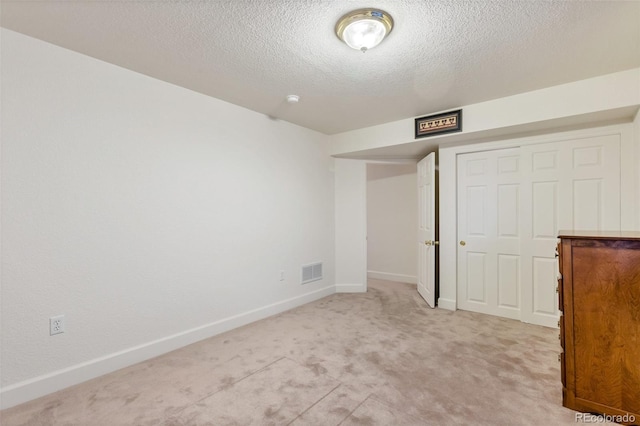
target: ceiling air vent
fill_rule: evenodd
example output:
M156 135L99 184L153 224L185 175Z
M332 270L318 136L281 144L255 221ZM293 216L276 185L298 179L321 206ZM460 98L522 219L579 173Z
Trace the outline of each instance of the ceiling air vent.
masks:
M320 280L323 278L322 266L322 262L315 263L306 265L302 265L301 284L304 284L315 281Z

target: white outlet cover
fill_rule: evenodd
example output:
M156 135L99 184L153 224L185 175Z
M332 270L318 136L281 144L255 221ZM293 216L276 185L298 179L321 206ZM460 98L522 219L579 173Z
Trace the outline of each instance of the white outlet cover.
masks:
M51 317L50 320L50 335L54 335L64 333L65 331L64 315L58 315L60 316Z

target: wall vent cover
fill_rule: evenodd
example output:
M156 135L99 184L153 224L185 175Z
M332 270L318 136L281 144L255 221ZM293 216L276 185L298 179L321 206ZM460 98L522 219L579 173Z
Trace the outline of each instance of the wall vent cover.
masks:
M318 262L313 264L303 265L302 267L301 280L301 284L304 284L315 281L323 279L322 262Z

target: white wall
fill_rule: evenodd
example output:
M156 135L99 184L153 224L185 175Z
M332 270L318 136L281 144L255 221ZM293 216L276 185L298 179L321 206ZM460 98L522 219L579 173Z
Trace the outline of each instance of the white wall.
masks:
M2 220L1 379L3 407L12 405L329 294L334 293L334 181L323 135L240 108L7 30L2 30ZM300 286L300 264L324 261L324 280ZM66 315L66 333L49 337L49 316ZM279 281L279 270L285 270L285 281Z
M369 163L367 167L367 259L368 277L373 278L412 283L416 283L417 261L416 239L417 235L417 172L415 163L405 164L387 164Z
M366 245L366 162L357 160L335 159L335 279L337 292L365 292L367 288L367 276L366 264L367 260Z
M406 119L333 135L329 137L331 155L343 155L366 150L410 143L421 143L428 141L441 146L456 142L474 142L481 139L488 140L498 137L510 137L527 132L540 131L567 126L592 123L634 114L640 104L640 67L624 71L475 104L460 106L463 111L463 131L459 133L451 133L419 140L414 139L414 118Z

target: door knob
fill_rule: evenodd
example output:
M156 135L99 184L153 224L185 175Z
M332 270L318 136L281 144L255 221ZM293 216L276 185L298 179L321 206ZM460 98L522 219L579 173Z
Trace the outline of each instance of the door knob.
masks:
M439 245L439 241L430 240L426 240L424 245L431 246Z
M466 244L467 243L463 240L461 240L459 244L462 246L465 246Z

